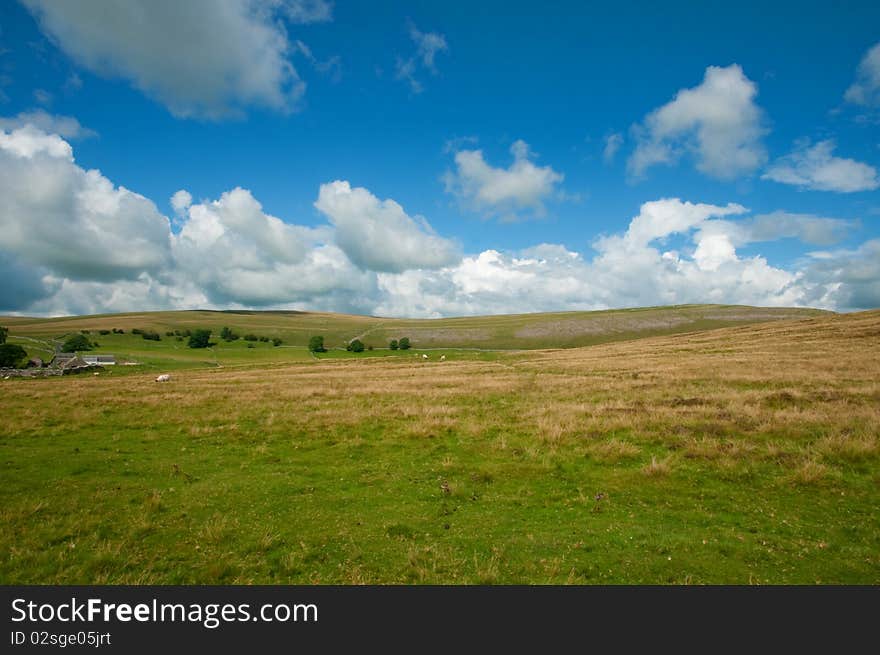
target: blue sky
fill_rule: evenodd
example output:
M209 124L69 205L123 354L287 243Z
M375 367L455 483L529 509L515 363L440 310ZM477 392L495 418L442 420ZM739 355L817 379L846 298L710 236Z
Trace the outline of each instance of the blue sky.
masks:
M5 143L0 269L11 282L0 296L1 311L46 314L194 307L278 307L424 316L705 302L819 306L845 311L880 306L880 7L872 3L627 3L585 8L584 3L436 2L327 3L322 0L289 0L170 3L131 0L109 11L98 2L0 1L0 113ZM61 236L74 230L93 235L72 245ZM169 199L182 189L192 198L175 210ZM635 221L653 226L636 239Z

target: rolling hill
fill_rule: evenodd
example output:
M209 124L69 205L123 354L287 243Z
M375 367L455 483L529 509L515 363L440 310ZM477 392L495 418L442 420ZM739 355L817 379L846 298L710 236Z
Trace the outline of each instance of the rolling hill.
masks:
M686 305L676 306L583 312L568 312L430 319L404 319L325 313L282 311L208 311L202 310L131 313L53 318L0 317L0 325L8 325L13 336L52 340L80 330L123 329L128 333L132 328L151 329L160 332L210 327L217 335L224 325L242 334L249 332L283 339L286 345L305 347L311 335L323 335L328 348L339 348L355 337L374 347L387 347L388 340L408 336L416 347L426 349L442 348L513 349L566 348L652 336L688 332L786 319L807 318L828 313L820 310L792 308L767 308L721 305Z

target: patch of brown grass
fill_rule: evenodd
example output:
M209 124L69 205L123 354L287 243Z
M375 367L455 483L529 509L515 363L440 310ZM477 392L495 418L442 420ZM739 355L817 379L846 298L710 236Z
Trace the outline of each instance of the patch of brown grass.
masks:
M641 449L637 446L627 441L614 438L604 441L591 444L587 448L587 453L596 460L605 463L614 463L635 458L641 453Z

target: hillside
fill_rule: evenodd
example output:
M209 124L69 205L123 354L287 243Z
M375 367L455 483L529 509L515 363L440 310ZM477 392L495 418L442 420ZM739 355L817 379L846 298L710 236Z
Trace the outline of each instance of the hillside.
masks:
M226 325L239 333L251 332L283 339L286 345L305 347L311 335L323 335L329 348L342 347L355 336L376 347L385 347L390 339L408 336L417 348L524 349L574 347L658 335L689 332L777 320L810 317L828 313L819 310L716 305L675 306L587 312L569 312L431 319L399 319L324 313L276 311L186 311L133 313L56 318L0 317L0 325L8 325L14 336L47 339L82 330L123 329L130 333L131 328L152 329L163 334L168 331L210 327L217 333Z

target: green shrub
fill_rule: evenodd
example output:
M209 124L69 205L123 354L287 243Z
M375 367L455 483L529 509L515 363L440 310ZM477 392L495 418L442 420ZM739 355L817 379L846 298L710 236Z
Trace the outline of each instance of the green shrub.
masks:
M208 329L197 329L192 331L189 337L188 346L191 348L207 348L210 344L211 331Z
M103 329L99 330L99 332L100 335L107 335L111 333L111 331L107 329Z
M85 335L79 334L75 334L66 339L62 347L64 352L72 352L92 350L92 345L89 339Z
M410 349L411 346L410 341L408 337L404 337L399 340L399 348L402 350L406 350Z
M359 339L355 339L349 343L348 349L352 352L358 353L363 352L365 347L363 343Z
M146 340L160 341L161 339L159 333L154 331L149 330L145 330L141 332L142 338Z
M273 346L278 347L284 342L279 338L277 337L272 339Z
M324 336L312 336L309 340L308 347L311 352L319 353L326 352L327 350L324 345Z
M245 340L251 342L257 341L259 339L256 335L252 334L247 334L242 338Z
M239 335L236 334L231 328L227 327L223 327L220 333L220 337L225 341L230 342L239 339Z
M399 345L397 340L391 340L389 343L389 348L393 351L399 350L398 349Z
M22 347L16 344L5 344L0 344L0 367L10 367L21 368L25 366L27 362L27 353Z

